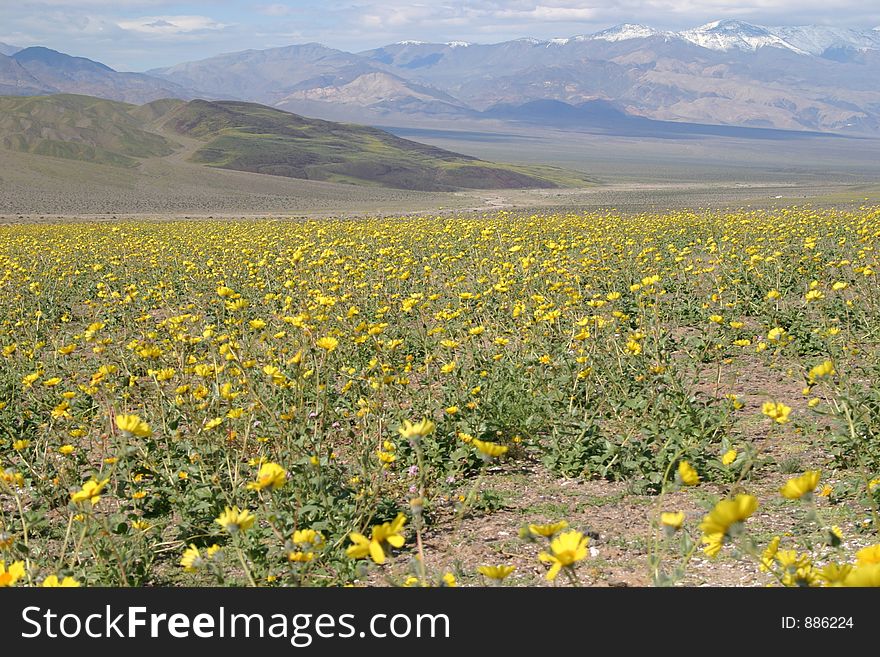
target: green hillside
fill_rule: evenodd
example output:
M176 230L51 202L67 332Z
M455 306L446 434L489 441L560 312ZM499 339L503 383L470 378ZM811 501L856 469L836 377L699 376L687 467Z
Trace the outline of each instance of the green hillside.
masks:
M563 186L582 186L591 182L580 173L550 167L518 166L493 163L404 139L375 128L311 119L257 104L231 101L184 101L165 99L139 106L80 95L64 94L38 97L0 97L0 148L52 157L129 168L153 161L172 163L161 159L174 154L175 161L187 161L194 167L209 167L307 180L423 191L448 191L474 189L549 188Z
M139 158L143 158L167 155L173 152L173 146L165 137L145 129L142 121L130 114L137 106L85 96L63 94L49 96L27 97L0 97L0 146L10 150L118 166L134 166Z
M231 101L214 102L195 100L170 111L165 127L177 133L207 141L206 145L194 153L192 161L216 167L319 181L344 182L431 191L439 191L466 188L479 189L557 187L573 174L548 168L540 170L492 163L400 138L375 128L310 119L257 104Z

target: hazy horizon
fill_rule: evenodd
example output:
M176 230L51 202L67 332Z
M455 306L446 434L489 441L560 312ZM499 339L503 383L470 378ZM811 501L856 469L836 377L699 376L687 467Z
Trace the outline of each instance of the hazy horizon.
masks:
M320 3L315 0L260 1L230 0L217 4L203 0L42 0L22 6L3 6L0 11L0 42L20 47L43 46L69 54L96 59L120 71L140 71L247 49L261 49L314 42L349 52L357 52L401 41L495 43L520 38L553 39L597 32L622 23L639 23L670 32L690 29L715 20L733 19L765 26L792 25L817 25L868 30L880 27L880 8L848 0L830 7L828 2L784 0L753 0L741 3L724 0L693 2L686 0L615 0L594 5L568 0L549 0L539 3L516 0L451 0L442 5L405 3L401 1Z

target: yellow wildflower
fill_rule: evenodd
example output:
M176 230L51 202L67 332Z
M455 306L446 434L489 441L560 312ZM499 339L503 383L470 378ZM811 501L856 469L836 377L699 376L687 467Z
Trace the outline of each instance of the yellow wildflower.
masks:
M401 512L393 521L373 526L370 539L357 532L350 533L350 539L353 544L347 548L346 553L350 558L358 559L368 556L377 564L384 564L386 557L386 550L390 550L390 547L401 548L404 544L405 540L401 532L406 521L406 517Z
M287 472L279 465L275 463L269 462L263 464L258 473L256 482L252 482L247 485L248 489L260 491L266 488L277 489L282 487L286 481L287 477Z
M589 554L587 546L589 539L580 532L576 531L568 531L560 534L551 540L550 547L550 552L541 552L538 557L541 562L552 564L546 575L547 581L553 581L559 573L562 568L572 568L578 562L586 558Z
M233 535L243 532L252 527L255 521L255 517L247 510L241 511L237 506L229 507L227 506L222 514L215 519L215 522L228 532Z
M689 462L683 460L679 462L678 469L678 473L681 480L685 485L692 486L696 485L700 482L700 478L696 470Z
M792 408L780 402L765 402L762 406L762 413L769 418L780 424L788 423Z
M780 491L783 496L789 499L799 499L812 493L818 484L821 475L820 471L809 471L796 478L789 479Z

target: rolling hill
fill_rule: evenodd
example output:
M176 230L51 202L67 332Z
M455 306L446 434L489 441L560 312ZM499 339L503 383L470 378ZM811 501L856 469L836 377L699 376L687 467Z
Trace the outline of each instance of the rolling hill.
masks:
M497 164L404 139L375 128L310 119L265 106L237 101L184 101L164 99L140 106L78 95L62 94L32 97L0 97L0 147L14 151L133 169L146 161L172 157L195 165L308 180L426 191L452 191L462 189L547 188L565 185L583 185L591 182L580 173L549 167L532 167Z
M135 106L85 96L60 94L51 96L21 97L0 97L0 145L9 150L90 162L130 167L135 166L140 158L170 155L174 150L173 144L163 136L144 129L142 122L132 115Z
M335 182L346 182L430 191L445 191L468 188L475 189L556 187L562 182L561 176L584 185L588 180L572 172L543 168L539 170L496 164L397 137L377 128L307 118L269 107L237 101L213 101L193 100L170 111L163 125L177 134L193 137L208 142L193 154L192 161L216 167L297 178Z

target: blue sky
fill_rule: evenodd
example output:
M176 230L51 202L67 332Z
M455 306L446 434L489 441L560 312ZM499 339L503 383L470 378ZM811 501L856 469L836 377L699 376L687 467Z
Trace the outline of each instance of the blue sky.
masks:
M120 70L142 70L206 57L223 52L314 42L350 51L358 51L406 39L441 41L461 40L488 43L526 36L541 38L563 37L592 32L623 22L639 22L663 29L683 29L721 18L735 18L765 25L821 24L865 28L880 26L880 4L874 0L543 0L387 0L39 0L20 2L0 0L0 42L21 46L40 45L98 60Z

